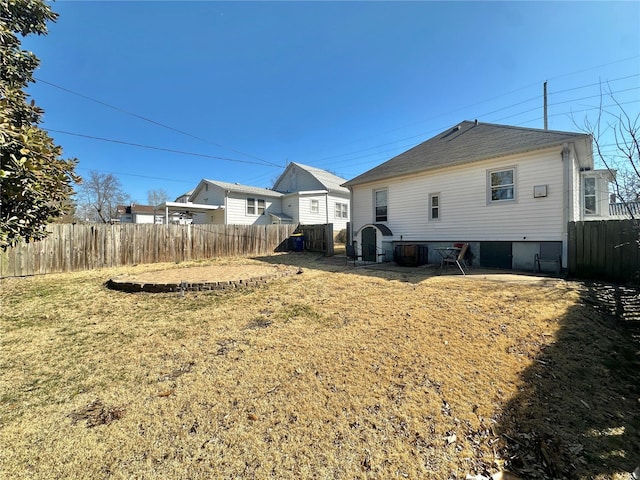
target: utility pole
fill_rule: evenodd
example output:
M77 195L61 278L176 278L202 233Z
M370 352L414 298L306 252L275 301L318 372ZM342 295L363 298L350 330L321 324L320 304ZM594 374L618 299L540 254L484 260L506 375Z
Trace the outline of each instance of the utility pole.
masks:
M547 104L547 80L546 82L545 80L543 89L544 109L543 117L544 119L544 130L548 130L548 125Z

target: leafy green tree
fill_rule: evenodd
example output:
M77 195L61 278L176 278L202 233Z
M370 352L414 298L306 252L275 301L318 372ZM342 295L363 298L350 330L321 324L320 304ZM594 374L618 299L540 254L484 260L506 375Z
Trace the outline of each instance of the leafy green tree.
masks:
M77 159L66 160L61 158L62 150L45 131L38 127L43 112L32 99L29 103L25 90L30 82L34 82L33 73L39 64L38 58L31 52L22 50L19 36L24 37L31 34L43 35L47 33L47 21L54 21L58 17L43 0L0 0L0 188L0 248L5 249L23 239L27 241L41 239L47 235L45 228L47 223L64 214L70 204L69 199L73 192L73 183L81 180L75 173Z

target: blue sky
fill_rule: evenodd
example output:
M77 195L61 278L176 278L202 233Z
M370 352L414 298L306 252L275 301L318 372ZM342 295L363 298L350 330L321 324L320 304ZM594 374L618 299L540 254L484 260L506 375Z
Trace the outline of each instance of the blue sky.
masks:
M23 48L34 51L42 62L29 93L45 111L43 127L48 129L67 157L78 157L80 176L94 170L116 174L133 201L146 204L146 191L163 187L173 198L195 187L202 178L269 187L290 160L330 170L348 180L465 119L542 129L543 81L548 81L549 129L576 130L572 117L581 124L585 115L595 118L601 82L606 82L630 114L640 112L640 2L199 2L57 1L52 8L61 15L46 36L23 39Z

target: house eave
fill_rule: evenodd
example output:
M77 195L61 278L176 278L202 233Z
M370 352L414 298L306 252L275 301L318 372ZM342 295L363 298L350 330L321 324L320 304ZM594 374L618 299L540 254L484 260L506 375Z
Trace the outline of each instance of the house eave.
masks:
M458 161L453 161L444 165L430 165L423 168L396 174L382 174L359 180L357 177L341 185L347 188L358 186L396 179L400 179L434 171L442 170L481 162L490 160L501 159L507 160L512 157L534 152L539 152L552 151L566 144L567 140L552 143L541 148L527 148L499 155L487 155L471 159L467 159ZM367 175L365 171L361 176Z

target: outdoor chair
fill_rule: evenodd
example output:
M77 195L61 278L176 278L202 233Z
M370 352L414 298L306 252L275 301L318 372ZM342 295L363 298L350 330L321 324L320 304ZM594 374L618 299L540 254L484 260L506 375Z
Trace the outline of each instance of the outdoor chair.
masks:
M469 247L469 243L463 243L461 247L459 252L458 252L457 256L446 257L442 259L442 263L441 266L445 268L450 264L456 264L464 276L466 275L464 267L468 267L465 260L466 255Z

